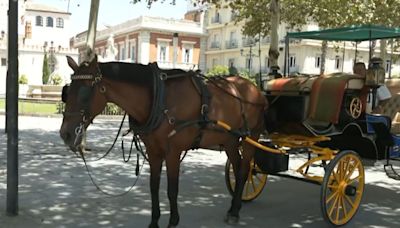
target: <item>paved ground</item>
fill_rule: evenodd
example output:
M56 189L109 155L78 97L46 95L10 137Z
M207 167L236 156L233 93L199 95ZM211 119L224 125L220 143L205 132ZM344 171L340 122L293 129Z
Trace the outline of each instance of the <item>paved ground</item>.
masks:
M88 178L83 163L65 148L58 134L61 118L27 117L20 117L19 149L20 149L19 215L15 217L5 217L6 187L6 136L4 132L4 115L0 116L0 227L146 227L150 219L151 209L148 180L149 174L147 164L143 169L139 180L131 192L121 197L107 197L98 192ZM208 228L231 227L224 224L223 218L230 203L230 197L224 184L224 164L227 156L218 152L202 150L190 152L183 162L180 185L179 204L181 216L180 227L195 227ZM271 176L262 194L255 201L242 205L240 227L328 227L321 217L320 206L320 186ZM346 227L400 227L400 183L389 179L385 175L381 164L366 168L366 187L363 201L358 213ZM90 163L96 179L105 189L115 193L121 192L131 185L135 178L133 163L125 164L121 163L121 154L119 150L115 150L110 157L99 162ZM97 120L89 132L88 143L94 150L104 150L112 141L119 124L117 120ZM162 212L160 227L166 227L168 220L168 201L166 195L166 178L163 174L160 193ZM99 154L93 152L90 157L95 157Z

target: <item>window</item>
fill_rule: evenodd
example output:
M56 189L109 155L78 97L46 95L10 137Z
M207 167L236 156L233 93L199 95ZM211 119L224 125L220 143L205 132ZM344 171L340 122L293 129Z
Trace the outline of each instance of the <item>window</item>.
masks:
M252 65L251 67L252 63L252 59L248 58L246 58L246 68L250 70L248 71L251 71Z
M157 58L159 62L168 62L169 45L169 42L165 41L159 41L158 44L158 56Z
M182 49L182 55L183 59L182 62L185 63L192 63L193 61L193 45L189 44L183 44Z
M385 65L385 72L388 73L389 73L389 72L391 68L391 61L390 60L386 60Z
M136 41L132 41L129 43L130 47L130 58L131 62L136 62L136 46L134 42Z
M64 26L64 22L63 18L57 18L56 21L56 27L59 28L63 28Z
M46 26L49 27L53 27L53 18L51 17L47 17L46 20Z
M264 65L267 66L268 69L270 66L270 62L268 57L266 57L265 60Z
M43 18L40 16L36 16L36 26L43 26Z
M5 58L1 58L1 66L6 66L7 64L7 59Z
M125 45L124 43L120 43L119 46L119 60L125 60L126 56L125 49L126 51Z
M289 67L295 67L296 65L296 56L294 55L290 55L289 58Z
M315 68L320 68L321 64L321 56L316 56L315 59Z
M335 56L335 60L334 65L335 63L334 68L335 70L339 70L341 65L340 57L339 56Z

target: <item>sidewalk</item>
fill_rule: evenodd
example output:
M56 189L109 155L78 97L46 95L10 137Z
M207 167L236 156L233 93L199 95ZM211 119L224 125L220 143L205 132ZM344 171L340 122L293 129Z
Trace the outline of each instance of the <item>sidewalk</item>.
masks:
M19 121L19 176L19 215L15 217L5 216L6 194L6 136L4 132L4 115L0 115L0 227L10 228L27 227L147 227L150 220L151 207L148 164L144 165L140 179L130 193L121 197L108 197L98 192L91 182L81 161L65 148L58 134L61 118L48 118L20 116ZM226 188L224 178L224 166L227 155L214 151L201 150L189 152L181 167L179 202L181 219L179 228L213 228L230 227L223 222L223 218L230 204L231 198ZM268 182L260 196L252 202L243 204L240 223L237 227L252 227L256 228L273 227L328 227L322 218L320 207L320 186L283 178L270 176ZM366 168L366 182L364 198L357 214L346 227L400 227L400 182L388 179L384 173L382 163ZM134 180L135 161L124 165L122 161L119 140L116 149L106 159L89 164L97 181L105 190L115 193L120 193L129 188ZM88 131L88 144L93 150L88 159L100 156L102 151L106 150L114 139L120 120L108 120L100 119ZM166 177L164 168L160 190L161 212L160 227L166 227L169 219L169 206L166 191Z

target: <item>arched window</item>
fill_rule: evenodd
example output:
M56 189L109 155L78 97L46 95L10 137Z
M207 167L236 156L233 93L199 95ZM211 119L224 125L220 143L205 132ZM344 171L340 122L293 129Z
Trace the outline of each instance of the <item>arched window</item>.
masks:
M57 18L56 21L56 27L59 28L63 28L64 26L64 22L63 18Z
M43 26L43 18L40 16L36 16L36 26Z
M53 27L53 18L51 17L47 17L46 22L46 26L49 27Z

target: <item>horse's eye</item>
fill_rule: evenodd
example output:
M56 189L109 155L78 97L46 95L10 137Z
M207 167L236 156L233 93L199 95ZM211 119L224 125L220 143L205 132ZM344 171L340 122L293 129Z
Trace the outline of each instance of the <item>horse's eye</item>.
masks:
M62 91L61 98L62 102L66 103L68 96L69 85L67 84L63 86Z
M78 97L78 102L83 105L85 105L89 103L90 101L91 91L91 87L87 86L82 86L84 87L79 88Z

